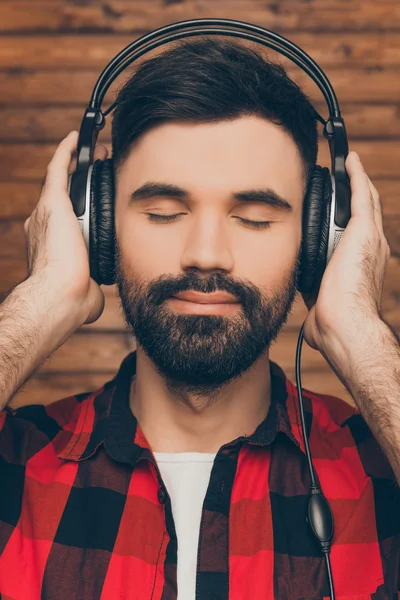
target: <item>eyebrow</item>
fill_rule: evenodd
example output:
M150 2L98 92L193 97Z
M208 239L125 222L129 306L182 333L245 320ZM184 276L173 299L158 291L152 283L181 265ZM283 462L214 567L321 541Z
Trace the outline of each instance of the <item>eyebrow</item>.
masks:
M135 201L149 199L159 196L167 197L171 198L188 199L190 195L188 191L180 187L170 184L154 182L147 182L132 193L129 199L128 205L131 206ZM287 212L293 211L292 205L271 189L255 189L237 192L232 194L233 199L244 202L259 202L267 204L272 207Z

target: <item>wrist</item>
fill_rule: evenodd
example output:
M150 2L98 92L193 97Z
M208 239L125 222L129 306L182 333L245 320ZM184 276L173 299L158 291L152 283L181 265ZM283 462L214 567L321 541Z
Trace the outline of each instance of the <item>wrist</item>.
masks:
M342 382L352 394L354 385L358 385L360 378L364 380L368 375L374 372L385 352L388 342L389 327L378 317L372 316L361 320L357 323L353 322L351 327L347 329L342 328L339 335L338 331L329 337L325 343L322 354Z
M0 306L0 411L9 403L20 388L42 365L47 358L60 346L65 342L80 325L82 319L79 309L59 298L45 281L40 281L35 278L29 278L16 286L9 294Z
M27 314L31 320L40 325L41 330L45 336L50 337L58 346L77 329L84 323L85 319L82 308L80 304L71 300L58 291L51 287L51 283L43 278L36 276L31 276L17 286L16 290L21 300L23 300L27 310Z

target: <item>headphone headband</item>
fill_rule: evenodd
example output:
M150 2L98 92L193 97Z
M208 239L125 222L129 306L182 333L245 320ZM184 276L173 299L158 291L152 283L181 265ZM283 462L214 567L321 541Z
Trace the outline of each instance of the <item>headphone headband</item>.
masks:
M93 91L89 106L94 109L100 109L106 92L114 80L122 71L143 54L157 47L184 37L204 35L224 35L251 40L271 48L284 55L301 68L311 77L318 86L323 94L328 106L330 117L340 118L341 114L336 95L326 75L315 61L303 50L293 42L282 36L270 30L252 24L230 19L195 19L175 23L162 27L142 36L127 46L114 57L100 75ZM325 120L318 115L319 120L325 125ZM111 108L104 114L111 112ZM223 26L219 28L215 26Z
M253 34L243 34L235 30L214 28L206 28L206 31L193 30L170 34L165 38L146 44L145 47L141 47L118 64L111 73L110 78L104 85L99 94L99 99L95 102L91 101L93 108L100 107L103 101L105 95L110 85L119 74L134 61L141 57L144 54L166 43L172 42L182 38L191 37L202 35L225 35L229 37L234 37L251 40L263 45L276 49L275 43ZM332 107L332 99L325 88L321 83L319 79L315 79L310 67L290 51L286 49L280 49L278 50L303 69L317 84L320 88L327 102L329 109L335 110ZM118 105L116 100L103 114L104 118ZM315 117L325 126L326 120L314 109Z

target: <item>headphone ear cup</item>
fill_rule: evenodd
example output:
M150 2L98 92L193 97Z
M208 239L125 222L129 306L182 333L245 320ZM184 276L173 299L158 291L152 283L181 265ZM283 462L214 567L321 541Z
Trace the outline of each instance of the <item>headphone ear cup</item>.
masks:
M114 168L112 159L107 159L103 161L98 160L94 163L91 177L90 196L90 273L92 278L99 284L111 285L115 283L115 238L114 188Z
M317 166L314 169L305 197L303 209L302 242L298 288L300 292L311 294L316 297L318 293L324 270L326 266L332 198L332 183L329 168Z

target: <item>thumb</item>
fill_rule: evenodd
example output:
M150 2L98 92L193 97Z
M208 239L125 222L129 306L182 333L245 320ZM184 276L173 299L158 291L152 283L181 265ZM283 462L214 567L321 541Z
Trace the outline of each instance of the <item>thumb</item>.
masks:
M84 324L90 324L94 322L99 319L104 310L105 304L105 297L103 292L99 285L91 278L89 291L88 298L90 302L91 309L89 314L88 314Z

